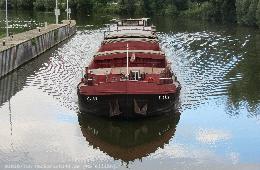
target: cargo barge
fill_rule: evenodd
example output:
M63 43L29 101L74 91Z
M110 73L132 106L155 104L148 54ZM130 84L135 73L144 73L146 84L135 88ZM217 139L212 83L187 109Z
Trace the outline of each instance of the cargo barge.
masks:
M126 19L118 21L114 25L110 25L109 30L104 33L104 38L98 51L94 56L92 61L85 69L85 73L77 88L80 111L86 113L100 116L129 118L154 116L172 112L176 105L180 92L181 86L173 72L164 52L161 50L154 26L149 24L149 19L145 18L139 19Z

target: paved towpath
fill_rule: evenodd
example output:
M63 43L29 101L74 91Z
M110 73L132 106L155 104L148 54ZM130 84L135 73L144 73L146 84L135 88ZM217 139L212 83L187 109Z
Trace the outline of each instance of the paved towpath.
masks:
M5 50L9 48L17 45L23 42L25 42L41 35L59 28L67 25L71 23L72 26L76 24L77 23L73 20L69 21L70 20L66 20L61 24L52 24L48 25L45 27L39 27L35 29L20 33L13 35L9 37L1 38L0 41L0 52ZM5 45L3 45L3 42L5 42ZM40 32L39 30L40 28Z

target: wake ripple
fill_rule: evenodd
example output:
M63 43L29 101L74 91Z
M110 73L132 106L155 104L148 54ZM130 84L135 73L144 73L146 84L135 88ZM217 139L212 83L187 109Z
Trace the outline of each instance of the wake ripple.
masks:
M27 78L26 86L34 86L51 95L61 103L61 105L66 107L71 110L77 110L77 100L76 87L80 80L82 76L84 68L90 61L92 57L97 50L103 38L102 30L89 30L87 31L78 31L76 35L70 40L65 44L52 53L48 61L48 62L43 63L41 68L34 74Z
M242 48L246 46L249 37L244 40L236 39L230 36L226 36L210 32L202 32L188 33L184 32L184 33L168 34L164 33L159 34L162 49L164 50L170 62L172 62L172 66L174 71L182 85L181 100L183 108L189 108L198 106L198 105L206 103L209 99L216 98L227 95L227 87L233 82L238 80L242 77L240 74L230 77L229 74L232 69L242 61L245 53Z

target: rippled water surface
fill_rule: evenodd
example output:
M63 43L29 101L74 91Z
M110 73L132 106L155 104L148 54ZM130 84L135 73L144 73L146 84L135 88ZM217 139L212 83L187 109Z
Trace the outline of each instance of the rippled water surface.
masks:
M93 55L97 50L103 38L103 29L101 25L108 22L107 18L97 21L91 17L86 17L86 21L79 18L79 27L75 36L32 61L0 80L0 169L8 168L33 169L41 168L50 169L57 168L70 169L74 168L83 169L95 168L100 169L213 169L260 169L260 87L260 35L258 30L230 25L224 25L191 21L187 20L183 21L166 18L154 18L153 23L157 26L161 47L165 51L182 86L179 112L171 117L163 117L134 121L112 121L88 116L84 117L79 115L76 91L76 87L81 77L84 66L89 63Z

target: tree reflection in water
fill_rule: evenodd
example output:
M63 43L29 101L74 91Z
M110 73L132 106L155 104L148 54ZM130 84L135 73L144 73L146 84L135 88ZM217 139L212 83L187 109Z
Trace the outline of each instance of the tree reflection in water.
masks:
M228 88L228 97L227 110L230 115L235 115L239 114L239 109L246 108L249 114L248 117L255 117L260 114L260 107L259 103L260 99L260 87L259 89L260 81L260 62L259 58L260 54L260 35L256 34L250 38L249 42L246 46L246 52L243 56L244 60L240 62L240 64L233 68L230 72L225 78L228 79L237 75L241 75L241 78L231 84Z

